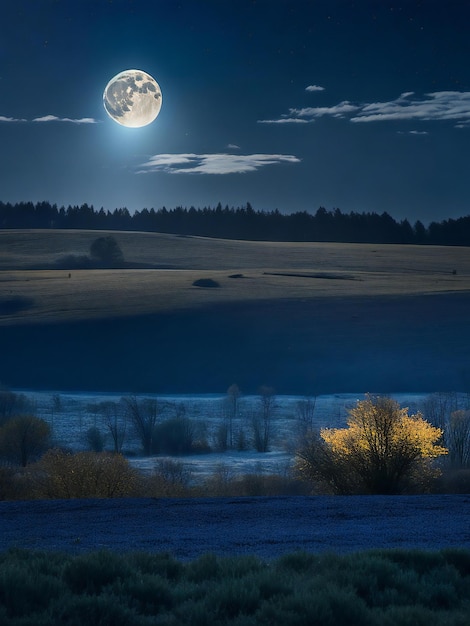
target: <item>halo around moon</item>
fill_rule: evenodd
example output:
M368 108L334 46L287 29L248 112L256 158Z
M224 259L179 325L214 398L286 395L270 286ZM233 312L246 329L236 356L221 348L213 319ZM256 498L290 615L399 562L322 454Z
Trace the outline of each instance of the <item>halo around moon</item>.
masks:
M108 115L116 122L126 127L137 128L145 126L153 122L160 112L162 101L162 95L160 87L154 78L146 72L140 70L130 69L119 73L110 80L106 86L103 95L103 105Z

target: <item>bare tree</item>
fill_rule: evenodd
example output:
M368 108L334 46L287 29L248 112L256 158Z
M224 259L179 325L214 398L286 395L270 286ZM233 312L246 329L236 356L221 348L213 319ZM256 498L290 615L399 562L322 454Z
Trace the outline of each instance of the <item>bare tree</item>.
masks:
M33 460L37 460L50 446L50 426L43 420L31 415L19 415L8 419L0 429L0 455L4 458L13 463L18 464L24 467Z
M255 411L252 417L252 425L255 449L259 452L268 452L271 440L273 425L273 419L276 408L276 400L274 388L267 386L261 386L258 391L258 407Z
M299 432L299 436L303 437L314 430L314 417L316 402L316 397L308 396L296 402L295 409L295 414Z
M155 429L159 415L158 404L155 399L145 398L140 400L135 396L131 396L123 399L126 408L126 412L141 442L144 453L147 457L152 454L153 448Z
M444 430L449 421L451 413L460 410L465 410L470 408L469 397L466 395L462 396L454 392L438 392L430 395L423 401L423 414L426 419L435 426Z
M470 411L457 410L452 413L449 421L445 429L444 441L449 451L449 461L451 466L457 468L470 468Z
M28 399L24 394L18 394L0 387L0 423L4 422L10 418L21 414L22 415L33 413L36 409L35 404Z
M127 428L127 417L124 402L105 401L98 404L99 410L103 417L105 425L111 437L113 444L113 451L120 454L125 440Z
M454 392L433 393L426 399L423 405L425 417L432 423L442 429L443 433L442 442L449 451L445 462L451 467L458 469L470 467L470 399L468 394L458 394Z
M241 393L239 388L237 384L232 384L227 391L227 405L228 427L228 445L231 450L234 444L234 430L233 426L234 422L238 415L239 404L239 400Z

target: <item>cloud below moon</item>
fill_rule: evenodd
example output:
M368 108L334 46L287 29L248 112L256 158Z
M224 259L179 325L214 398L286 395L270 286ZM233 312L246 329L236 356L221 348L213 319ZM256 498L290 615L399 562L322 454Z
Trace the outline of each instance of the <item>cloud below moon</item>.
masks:
M173 174L214 174L218 175L253 172L265 166L283 163L299 163L300 159L294 155L268 154L237 155L233 154L200 154L187 153L183 154L160 154L150 157L146 162L141 164L137 173L163 172Z

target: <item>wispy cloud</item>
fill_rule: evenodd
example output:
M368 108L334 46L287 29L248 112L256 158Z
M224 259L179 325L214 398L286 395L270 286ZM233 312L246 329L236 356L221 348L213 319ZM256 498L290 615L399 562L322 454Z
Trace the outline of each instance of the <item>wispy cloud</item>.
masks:
M454 120L459 121L470 120L470 92L441 91L425 94L425 98L411 98L415 93L409 92L401 94L399 98L388 102L377 102L364 105L361 110L351 121L356 122L367 122L397 120Z
M238 150L240 149L240 146L236 145L238 144L228 143L226 147L227 149Z
M324 91L325 89L324 87L316 85L310 85L306 87L306 91L309 92L317 92Z
M270 119L264 120L258 120L258 123L265 124L281 124L302 123L308 123L307 120L298 118L286 117L284 118L274 119L268 120Z
M265 166L283 163L297 163L301 160L294 155L268 154L234 155L230 154L198 154L189 153L185 154L160 154L152 156L149 160L141 164L137 173L162 172L173 174L226 174L245 173L255 171Z
M300 118L316 118L326 116L339 117L343 117L348 113L356 112L360 107L352 104L348 101L344 101L336 105L328 107L307 107L299 109L294 108L290 109L290 115L299 117Z
M281 115L278 119L258 120L258 123L281 124L310 121L327 116L337 118L345 118L355 123L391 121L455 121L457 129L470 126L470 92L441 91L424 94L421 98L413 92L409 91L403 93L394 100L369 103L353 103L346 100L332 106L293 108L289 109L289 113ZM416 131L410 134L417 134L423 131Z
M28 120L17 118L9 117L0 115L0 122L16 122L14 123L21 122L25 122Z
M336 105L328 107L315 107L293 108L289 109L289 114L282 115L279 119L262 120L258 120L258 123L267 124L307 123L312 122L321 117L328 116L339 118L343 118L348 114L358 111L361 108L357 105L352 104L348 101L344 101Z
M77 124L96 124L100 121L93 118L77 118L79 119L69 118L65 117L63 118L53 115L48 115L34 118L31 120L20 118L16 118L5 116L0 115L0 122L13 123L21 123L36 122L40 123L55 122L63 122Z
M415 135L419 135L417 136L423 135L427 135L429 134L428 131L421 131L415 130L411 130L409 131L398 131L398 134L404 134L409 135L407 134Z
M80 119L66 118L68 117L63 118L53 115L46 115L46 116L34 118L32 121L41 123L46 122L64 122L76 124L95 124L99 122L93 118L78 118Z

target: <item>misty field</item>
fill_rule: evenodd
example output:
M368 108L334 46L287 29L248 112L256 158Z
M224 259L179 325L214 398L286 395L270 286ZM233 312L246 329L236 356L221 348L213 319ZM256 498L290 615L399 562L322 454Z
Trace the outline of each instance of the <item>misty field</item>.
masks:
M270 384L280 393L389 392L467 390L470 382L470 256L466 248L428 246L322 243L281 243L221 240L150 233L46 230L42 231L0 231L0 342L8 359L0 365L0 381L14 388L185 393L223 392L235 381L245 393L255 392L260 384ZM91 242L102 235L112 235L123 251L125 262L119 269L67 269L63 258L87 256ZM196 287L193 283L201 279L211 282Z

